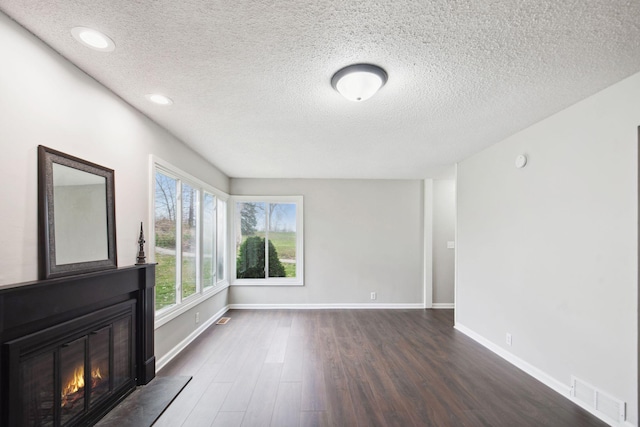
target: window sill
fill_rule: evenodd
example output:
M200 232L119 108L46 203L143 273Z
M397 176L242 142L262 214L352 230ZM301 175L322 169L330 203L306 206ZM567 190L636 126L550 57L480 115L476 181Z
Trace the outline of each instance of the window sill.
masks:
M260 287L271 286L304 286L303 281L296 280L286 281L277 280L253 279L237 279L231 283L231 286L256 286Z
M166 309L155 315L155 325L154 329L157 329L188 311L194 307L202 303L230 286L229 285L228 281L223 281L216 286L206 290L201 294L187 298L183 303Z

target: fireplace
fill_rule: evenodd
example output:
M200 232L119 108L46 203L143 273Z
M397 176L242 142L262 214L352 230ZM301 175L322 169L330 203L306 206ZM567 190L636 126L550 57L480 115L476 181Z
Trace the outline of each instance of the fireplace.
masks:
M0 336L3 342L0 357L0 426L91 426L139 385L148 383L155 374L155 360L153 356L153 266L140 266L61 279L46 280L0 289Z

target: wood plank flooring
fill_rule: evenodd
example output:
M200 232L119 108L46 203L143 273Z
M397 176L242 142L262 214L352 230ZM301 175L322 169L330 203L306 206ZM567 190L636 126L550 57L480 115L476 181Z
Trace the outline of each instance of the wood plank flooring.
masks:
M596 418L454 329L453 310L233 310L224 315L232 318L228 324L212 326L161 371L158 376L192 375L192 380L154 426L178 427L235 426L345 426L528 427L552 426L556 427L607 426Z

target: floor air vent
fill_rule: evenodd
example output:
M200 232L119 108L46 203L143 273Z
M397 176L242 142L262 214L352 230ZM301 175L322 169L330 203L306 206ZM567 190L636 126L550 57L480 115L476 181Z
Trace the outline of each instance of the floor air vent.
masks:
M229 317L221 317L216 323L216 324L221 325L223 325L229 322L231 318Z
M598 389L583 381L572 376L571 389L571 396L582 403L587 407L591 409L596 413L603 415L607 418L617 422L623 422L626 418L626 404L621 400L614 398Z

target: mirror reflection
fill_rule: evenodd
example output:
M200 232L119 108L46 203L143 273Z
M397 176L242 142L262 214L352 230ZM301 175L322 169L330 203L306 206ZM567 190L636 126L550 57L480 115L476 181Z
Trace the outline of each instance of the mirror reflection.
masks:
M108 259L108 243L106 178L56 163L52 163L53 181L54 211L55 224L54 228L56 247L56 264L59 265Z

